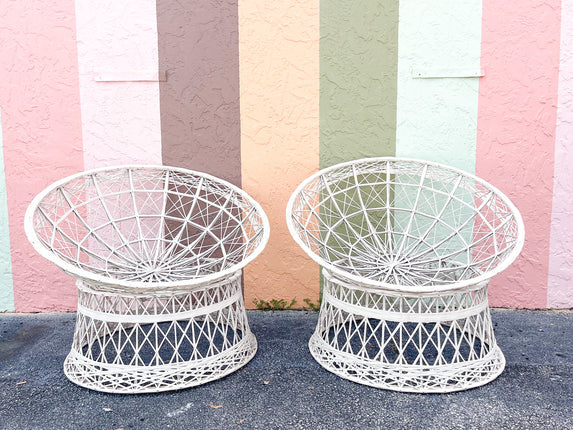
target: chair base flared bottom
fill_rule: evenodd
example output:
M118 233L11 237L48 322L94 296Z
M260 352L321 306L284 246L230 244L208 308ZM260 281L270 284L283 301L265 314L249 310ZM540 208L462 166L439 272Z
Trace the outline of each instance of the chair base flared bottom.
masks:
M241 290L241 272L239 271L229 278L191 290L146 292L111 290L101 290L98 285L77 282L79 298L73 346L64 363L64 372L70 380L80 386L99 391L118 393L147 393L181 389L199 385L224 377L243 366L253 358L257 350L257 341L249 327Z
M440 393L464 390L485 384L498 377L505 367L505 357L496 342L487 297L487 282L439 292L402 292L388 289L370 288L335 277L325 270L322 303L316 329L309 342L310 352L323 367L341 377L363 384L384 389L407 392L428 393Z
M336 349L327 344L315 333L309 341L309 349L315 360L327 370L343 378L362 384L384 389L403 392L430 393L442 393L459 391L481 386L497 378L502 372L505 366L505 359L501 349L497 346L490 351L484 358L460 363L435 366L409 365L384 363L374 360L362 358Z
M257 349L257 341L253 334L249 332L239 343L220 353L206 358L179 363L150 366L116 365L97 362L86 358L72 350L67 357L64 363L64 373L70 381L80 386L97 391L128 394L135 393L149 393L183 389L203 384L223 377L237 370L248 363L255 356Z

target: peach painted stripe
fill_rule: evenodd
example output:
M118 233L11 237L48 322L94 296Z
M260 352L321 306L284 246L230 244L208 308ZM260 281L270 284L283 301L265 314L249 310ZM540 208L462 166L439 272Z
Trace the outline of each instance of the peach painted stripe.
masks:
M243 188L261 204L269 217L271 228L270 241L260 257L245 268L245 304L253 308L253 298L268 300L275 298L297 299L299 306L304 305L303 298L317 300L319 291L318 271L316 266L295 243L288 232L285 219L286 204L291 193L302 180L318 170L319 160L319 116L318 111L319 89L319 0L303 0L296 2L270 2L266 0L251 0L239 2L239 35L241 99L242 174Z
M76 0L76 10L80 85L85 169L121 164L161 164L161 139L159 101L159 84L156 9L156 0L104 0L100 1L86 0Z
M545 307L547 303L547 280L549 264L549 244L553 189L554 147L558 82L560 12L560 0L527 2L516 0L503 1L483 0L482 67L486 73L480 82L479 95L476 174L494 185L507 194L523 215L526 232L526 241L522 254L510 268L493 279L490 285L491 305L531 308Z
M3 141L12 259L15 310L19 312L73 310L76 305L76 290L73 279L62 272L35 252L25 236L23 222L25 210L34 196L48 185L58 179L83 169L83 163L74 8L73 0L29 1L2 2L2 20L10 25L0 25L0 80L1 84L0 105L2 112Z
M555 151L555 162L551 238L550 259L548 283L548 307L563 308L573 308L573 267L571 263L573 242L573 176L570 171L573 164L573 151L571 151L571 138L573 134L573 81L570 76L573 69L573 0L562 0L560 69Z

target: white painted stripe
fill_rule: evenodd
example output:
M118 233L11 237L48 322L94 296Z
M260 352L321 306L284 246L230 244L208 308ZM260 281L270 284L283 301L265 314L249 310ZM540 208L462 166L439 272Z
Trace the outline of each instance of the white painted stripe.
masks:
M76 16L83 143L85 168L89 169L118 164L161 164L161 137L159 95L158 53L156 7L155 0L94 1L90 0L76 0ZM137 72L125 74L125 70Z
M573 215L572 211L573 195L573 175L571 175L571 167L573 163L573 151L571 151L571 136L573 136L573 81L570 76L573 69L573 0L564 0L561 5L561 36L559 82L556 131L553 200L552 209L549 269L548 276L547 307L571 308L573 304L573 266L571 262L571 249L573 245Z
M400 2L399 18L396 156L409 157L441 162L474 173L475 163L479 75L483 73L480 68L480 53L482 4L481 0L446 0L438 2Z
M0 116L0 312L10 312L14 311L14 298L12 274L11 253L8 216L7 199L2 142L2 125Z
M97 82L162 82L166 81L166 73L155 70L113 70L109 71L96 71L94 75L94 80Z

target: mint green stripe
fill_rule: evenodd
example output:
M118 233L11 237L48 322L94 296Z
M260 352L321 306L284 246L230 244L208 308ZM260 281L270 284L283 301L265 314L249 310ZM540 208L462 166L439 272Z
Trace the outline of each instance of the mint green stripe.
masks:
M437 2L401 1L399 37L396 156L417 158L445 163L475 173L478 102L478 89L480 70L482 0L444 0Z
M7 200L3 154L2 135L1 116L0 118L0 311L14 311L14 300L12 274L8 217Z
M398 0L385 1L375 0L328 0L320 3L320 144L319 166L323 168L344 161L366 157L395 155L398 36Z

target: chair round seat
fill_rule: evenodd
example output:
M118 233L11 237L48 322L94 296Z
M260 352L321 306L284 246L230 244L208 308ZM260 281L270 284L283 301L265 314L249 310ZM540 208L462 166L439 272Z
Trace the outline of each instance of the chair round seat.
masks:
M319 322L310 342L311 351L319 363L340 376L377 387L402 391L435 392L455 391L483 384L498 376L506 363L495 341L487 300L488 280L511 264L521 250L524 240L524 230L521 216L509 199L493 186L470 174L441 164L417 160L385 157L357 160L326 168L305 180L293 193L287 207L287 224L294 239L312 259L322 266L325 280Z
M108 392L151 392L185 388L219 378L246 364L255 354L258 345L247 323L241 288L241 269L258 255L265 247L269 234L268 220L259 204L240 189L225 181L203 173L165 166L121 166L87 171L58 181L39 194L29 206L25 219L27 237L38 252L77 280L78 292L78 316L72 349L65 362L64 369L69 379L82 386Z

